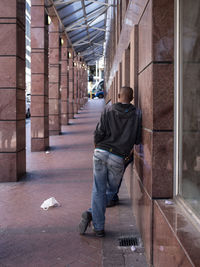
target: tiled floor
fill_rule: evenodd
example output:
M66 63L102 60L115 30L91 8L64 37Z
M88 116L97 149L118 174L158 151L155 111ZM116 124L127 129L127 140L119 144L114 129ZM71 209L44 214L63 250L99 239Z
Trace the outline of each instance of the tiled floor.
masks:
M77 114L75 119L71 120L70 125L62 127L62 135L58 136L54 136L50 138L50 148L49 153L43 152L38 152L30 153L30 142L27 142L27 175L23 180L17 183L0 183L0 267L12 266L29 267L55 267L108 266L127 266L140 267L147 266L144 258L143 248L138 249L134 252L129 248L119 248L118 237L135 234L138 235L132 214L126 188L123 183L120 193L121 205L107 209L106 216L106 237L100 240L94 236L91 229L87 232L85 236L80 236L77 231L77 226L80 220L81 213L90 206L90 197L92 185L92 164L93 142L93 132L101 111L104 105L103 100L94 99L89 101L83 109ZM44 200L53 196L62 205L59 207L51 208L47 211L42 210L40 206ZM27 121L27 139L30 140L30 121Z

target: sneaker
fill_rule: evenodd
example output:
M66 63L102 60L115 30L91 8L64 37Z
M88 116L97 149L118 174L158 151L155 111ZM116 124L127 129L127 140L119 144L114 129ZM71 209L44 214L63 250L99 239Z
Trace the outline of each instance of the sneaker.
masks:
M109 201L106 206L106 207L110 208L108 207L112 207L118 204L119 202L119 200L115 200L113 199Z
M105 235L105 231L103 230L99 230L93 229L93 231L94 231L96 236L99 237L104 237Z
M87 229L87 228L90 224L92 220L92 214L88 211L86 211L82 213L81 220L79 224L79 232L82 236L84 234Z

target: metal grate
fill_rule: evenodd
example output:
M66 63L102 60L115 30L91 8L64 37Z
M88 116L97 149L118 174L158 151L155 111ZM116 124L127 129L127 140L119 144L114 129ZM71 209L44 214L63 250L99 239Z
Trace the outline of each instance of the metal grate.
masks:
M138 238L136 237L123 237L118 239L119 241L119 246L122 247L134 246L138 246Z

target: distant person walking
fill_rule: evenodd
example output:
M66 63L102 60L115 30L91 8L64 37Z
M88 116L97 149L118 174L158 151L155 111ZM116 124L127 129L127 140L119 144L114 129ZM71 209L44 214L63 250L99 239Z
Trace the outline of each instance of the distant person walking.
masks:
M139 144L141 141L141 114L140 110L130 103L133 98L133 90L129 87L122 87L118 96L119 102L110 106L106 106L96 127L94 134L94 138L95 148L93 158L93 184L91 208L83 212L79 226L79 233L84 234L89 224L93 221L94 231L97 237L103 237L105 234L104 230L105 220L105 212L107 204L111 201L116 193L118 193L118 189L124 173L124 169L125 159L131 154L134 144Z

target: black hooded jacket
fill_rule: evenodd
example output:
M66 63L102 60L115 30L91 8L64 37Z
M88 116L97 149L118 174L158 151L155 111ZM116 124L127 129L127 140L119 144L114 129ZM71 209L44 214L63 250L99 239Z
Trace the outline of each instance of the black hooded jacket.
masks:
M94 134L94 142L97 148L103 149L120 156L125 157L129 156L134 144L139 144L141 141L141 111L131 104L116 103L111 106L106 106L102 114L99 122L96 127Z

